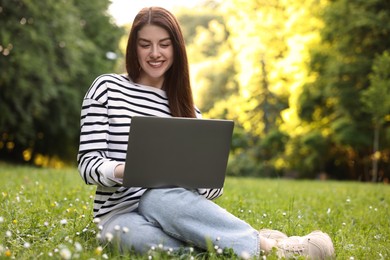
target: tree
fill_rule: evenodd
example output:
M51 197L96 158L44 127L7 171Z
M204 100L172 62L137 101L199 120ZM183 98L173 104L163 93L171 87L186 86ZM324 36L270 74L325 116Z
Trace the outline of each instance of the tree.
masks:
M310 68L313 81L306 83L298 100L299 108L299 115L303 122L317 131L324 133L330 141L330 148L324 156L328 158L327 168L332 170L334 175L340 178L368 179L368 164L371 152L369 148L370 144L371 122L365 119L369 116L362 103L360 96L362 92L370 86L369 77L375 57L390 47L390 29L389 25L390 19L390 2L379 0L358 1L338 0L329 2L321 16L324 22L324 26L321 32L322 43L312 50Z
M378 181L378 162L381 157L380 146L380 132L386 122L386 116L390 116L390 53L386 50L382 55L378 55L374 61L372 72L369 76L370 82L370 86L366 90L362 91L361 98L363 104L367 112L371 114L374 134L373 143L372 166L372 181L374 182Z
M235 66L237 73L235 79L239 85L239 90L236 97L232 98L234 101L233 105L226 105L227 114L234 114L237 127L244 129L240 133L248 136L242 136L243 140L250 140L244 149L238 149L242 154L253 157L256 175L271 176L277 174L291 165L286 162L286 145L289 141L289 137L299 125L298 121L292 122L282 115L295 114L296 106L295 101L301 85L307 80L307 72L306 65L308 57L307 47L317 42L318 34L316 30L321 24L314 15L323 6L316 1L268 1L258 0L238 1L223 1L222 9L226 11L226 23L229 33L229 41L236 59ZM240 154L236 158L246 158Z
M77 149L80 107L82 98L94 77L101 73L109 71L114 67L114 61L106 59L106 52L117 50L117 40L122 31L112 24L107 16L106 11L109 1L101 1L97 4L91 2L71 1L52 1L46 0L34 2L25 0L14 0L12 1L1 1L0 6L0 68L0 132L1 136L0 145L0 154L3 159L18 161L27 161L34 163L43 164L42 160L36 160L44 155L56 156L62 159L74 160Z

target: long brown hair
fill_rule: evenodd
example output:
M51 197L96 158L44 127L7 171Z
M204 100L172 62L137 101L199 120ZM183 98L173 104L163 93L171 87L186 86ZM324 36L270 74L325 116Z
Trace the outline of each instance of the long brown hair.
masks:
M151 7L147 8L144 8L138 13L133 22L128 40L126 54L126 67L129 77L136 82L140 76L140 66L138 61L137 48L138 31L142 29L142 27L148 24L159 26L164 29L169 33L173 46L174 60L170 69L165 73L165 77L163 87L167 94L172 116L177 117L196 117L194 103L190 83L188 62L183 35L179 23L172 13L165 9L160 7Z

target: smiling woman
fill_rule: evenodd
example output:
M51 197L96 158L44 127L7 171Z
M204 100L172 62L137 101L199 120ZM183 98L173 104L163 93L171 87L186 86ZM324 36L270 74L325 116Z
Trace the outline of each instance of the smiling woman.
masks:
M176 18L167 10L160 7L152 7L142 9L135 18L130 32L126 52L126 69L130 78L136 83L140 84L149 83L153 85L145 84L147 85L164 90L168 99L170 112L172 116L187 117L196 117L190 81L188 62L186 49L182 32L179 24ZM158 68L158 62L162 64ZM154 67L150 66L154 63Z
M154 86L162 89L164 81L164 75L172 65L173 61L173 49L170 37L167 31L158 26L152 25L145 25L138 33L138 43L137 47L138 61L141 69L141 73L137 83L145 85Z
M326 259L332 256L334 252L332 241L327 234L317 231L303 237L288 237L281 232L274 230L257 230L246 222L223 209L211 200L222 195L223 188L205 189L201 187L190 189L178 187L171 188L149 189L141 187L123 187L117 184L122 182L129 134L133 116L189 117L201 117L200 112L194 105L190 83L187 55L182 32L178 22L172 13L162 7L149 7L141 10L135 18L131 28L126 51L126 63L127 75L106 74L97 78L87 93L82 106L80 144L78 158L79 173L86 183L96 185L97 189L94 202L94 217L102 226L101 241L120 245L119 249L125 251L133 249L138 253L145 253L161 244L162 248L175 251L196 249L202 251L212 248L226 249L231 248L237 256L256 257L262 252L269 255L273 247L277 247L279 255L287 257L298 254L317 259ZM158 137L158 129L153 129ZM150 160L143 163L156 163ZM125 234L119 230L128 230ZM183 175L190 173L183 171Z

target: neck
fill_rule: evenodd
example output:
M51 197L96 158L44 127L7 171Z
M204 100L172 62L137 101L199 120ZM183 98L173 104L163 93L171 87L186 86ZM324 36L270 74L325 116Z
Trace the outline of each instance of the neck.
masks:
M164 77L155 78L149 77L141 73L141 74L139 78L136 82L137 83L143 85L154 87L160 89L162 89L164 81Z

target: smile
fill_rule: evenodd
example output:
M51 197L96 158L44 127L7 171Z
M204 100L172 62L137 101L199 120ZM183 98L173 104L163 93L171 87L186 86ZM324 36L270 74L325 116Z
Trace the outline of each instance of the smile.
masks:
M152 67L156 68L161 67L164 62L165 61L149 61L148 64Z

